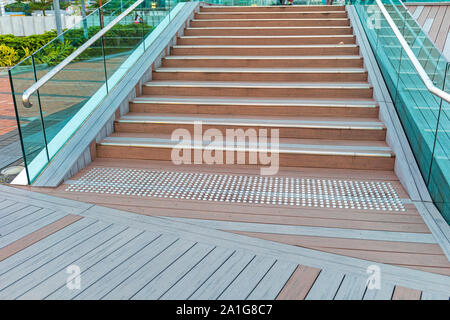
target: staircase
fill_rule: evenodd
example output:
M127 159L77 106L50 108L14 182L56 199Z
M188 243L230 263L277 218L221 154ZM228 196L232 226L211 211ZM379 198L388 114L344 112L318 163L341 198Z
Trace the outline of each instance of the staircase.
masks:
M194 121L201 121L204 129L215 128L224 133L227 128L255 129L262 128L279 129L280 141L279 165L290 167L333 168L377 170L393 170L395 156L385 142L386 128L378 118L378 107L373 98L373 89L369 83L345 8L340 6L300 6L232 7L207 6L202 8L164 59L161 66L154 70L152 80L143 86L142 95L130 102L130 112L116 119L115 132L97 144L97 158L156 160L171 160L171 149L177 142L170 140L173 129L184 128L193 131Z

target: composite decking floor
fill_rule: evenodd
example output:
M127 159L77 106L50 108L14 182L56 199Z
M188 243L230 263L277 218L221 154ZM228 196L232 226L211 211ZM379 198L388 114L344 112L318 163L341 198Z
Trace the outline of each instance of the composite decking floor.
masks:
M448 299L450 295L450 277L411 269L375 263L381 273L380 283L374 288L368 286L367 268L375 268L372 262L229 233L163 218L142 215L4 186L0 186L0 219L8 219L9 223L2 224L2 233L0 237L0 299L7 299ZM80 287L75 286L67 279L73 270L80 270ZM29 223L18 223L26 218Z
M165 161L151 161L127 160L126 168L123 161L97 158L94 162L57 188L32 188L36 191L149 216L160 216L176 221L253 237L326 252L446 275L450 275L450 263L437 241L424 221L415 203L411 200L392 171L339 170L298 168L281 168L278 174L266 183L259 175L259 168L248 166L201 166L189 165L177 166ZM383 191L376 186L384 186L393 192L383 199ZM268 194L265 201L255 199L257 192ZM298 181L298 186L284 187L285 180L289 183ZM247 182L238 187L240 179ZM278 183L278 188L286 188L282 191L273 186ZM155 173L163 178L155 178Z

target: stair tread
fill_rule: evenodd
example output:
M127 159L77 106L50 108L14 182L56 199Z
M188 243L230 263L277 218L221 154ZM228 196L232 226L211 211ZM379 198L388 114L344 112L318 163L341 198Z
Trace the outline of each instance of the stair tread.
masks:
M255 12L247 11L241 11L221 12L200 12L196 13L200 15L215 14L219 15L228 14L277 14L306 13L306 14L327 13L343 13L347 12L345 10L337 11L327 11L323 10L325 11L253 11Z
M384 141L367 141L345 140L302 139L288 138L279 138L279 148L280 152L293 153L306 153L355 156L356 155L390 157L394 156L391 149ZM120 146L153 147L169 148L178 145L179 141L172 141L170 134L128 133L119 133L115 132L98 143L105 146L110 145ZM258 146L247 141L244 146L251 147L256 147ZM206 141L204 145L210 145ZM238 144L242 148L244 145Z
M256 18L252 19L192 19L191 21L197 22L199 21L203 22L216 21L321 21L319 20L328 21L347 21L350 19L346 18L280 18L276 19L266 18Z
M157 96L151 95L145 96L146 95L134 98L133 103L175 103L214 104L221 104L225 105L229 104L256 105L267 105L300 106L304 105L321 107L320 106L356 107L369 108L375 108L377 105L373 99L369 99L365 100L361 99L347 99L343 100L335 99L297 99L275 98L272 99L268 98L260 99L262 98L247 98L217 97L219 96L211 97L179 96L175 97L169 96Z
M297 45L236 45L231 45L174 45L173 48L334 48L338 47L345 48L353 48L359 46L356 44L319 44Z
M225 117L219 117L207 114L179 114L175 115L171 114L160 114L138 113L130 112L117 120L118 122L145 123L162 123L191 124L195 121L202 121L202 123L212 125L245 125L254 126L277 127L306 127L350 129L362 129L381 130L385 128L383 123L377 119L369 118L347 118L325 117L288 117L290 118L275 116L244 116L232 115Z
M304 55L300 56L247 56L235 55L231 56L223 55L192 55L188 56L182 55L175 55L171 56L167 56L163 59L174 60L197 59L195 60L204 59L231 59L229 60L236 59L242 59L249 60L247 59L258 60L286 60L299 59L303 60L310 59L356 59L358 60L362 58L361 56L357 55L342 55L336 56L334 55L330 56L326 55L314 56L308 56Z
M191 67L187 68L179 67L162 67L155 70L155 72L225 72L256 73L326 73L363 73L367 71L363 68L330 68L326 67L320 68L254 68L237 68L229 67L231 68L199 67Z
M357 88L366 89L371 88L370 84L366 82L340 82L336 83L330 82L329 83L325 82L249 82L227 81L188 81L166 80L156 80L145 83L145 86L172 86L195 87L222 87L245 88L334 88Z
M190 30L211 29L262 29L332 29L337 28L341 29L344 28L348 29L352 27L350 26L281 26L277 27L265 26L258 27L242 26L233 27L231 26L227 27L212 26L208 27L190 27L186 28L186 30Z
M181 36L180 39L198 39L196 38L205 39L216 39L229 38L234 39L232 38L241 39L276 39L283 38L294 39L301 38L299 39L308 38L318 38L341 37L352 38L355 36L353 35L275 35L268 35L262 36L258 35L240 36L217 36L204 35L200 36Z

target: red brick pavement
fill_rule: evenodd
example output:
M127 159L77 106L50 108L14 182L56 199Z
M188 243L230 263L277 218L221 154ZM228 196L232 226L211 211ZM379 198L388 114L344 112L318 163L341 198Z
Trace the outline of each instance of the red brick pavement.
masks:
M16 120L12 119L4 119L6 118L10 118L15 116L13 101L12 100L9 79L7 75L0 75L0 136L9 132L13 131L16 127Z

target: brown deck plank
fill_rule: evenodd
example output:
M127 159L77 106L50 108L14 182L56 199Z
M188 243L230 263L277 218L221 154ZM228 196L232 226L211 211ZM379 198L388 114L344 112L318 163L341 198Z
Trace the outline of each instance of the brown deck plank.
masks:
M431 10L431 6L425 6L420 15L417 19L418 23L422 26L423 26Z
M441 26L443 22L443 20L446 10L446 6L438 6L438 9L435 15L435 19L433 22L433 24L428 34L431 40L435 42L436 42L437 37Z
M317 278L321 270L316 268L300 265L299 265L276 298L278 300L304 300L309 291Z
M450 29L450 5L446 5L446 11L441 25L438 32L435 42L437 46L440 50L443 50L447 36L448 33Z
M275 234L234 231L228 231L230 232L247 236L251 236L267 240L274 241L321 251L343 255L373 261L405 267L447 275L450 275L450 264L438 245L381 241L319 237ZM427 249L431 250L427 253Z
M79 220L83 218L81 216L69 214L62 218L44 227L39 229L8 245L0 249L0 261L4 260L22 250L58 231Z
M420 300L421 295L421 291L404 287L400 286L395 286L394 292L393 293L392 300Z
M91 194L90 195L66 192L64 193L49 193L53 195L64 197L76 200L89 202L121 210L133 212L146 215L159 216L178 217L227 221L247 222L272 224L312 226L349 229L380 230L398 232L431 233L424 223L398 223L390 221L373 221L308 217L310 216L303 217L299 214L295 216L283 215L279 213L285 208L280 207L276 208L270 207L268 213L260 214L260 209L264 206L254 206L253 211L247 212L219 211L217 207L216 203L205 201L194 204L195 201L185 200L173 201L172 199L169 205L166 200L144 199L140 199L135 197L115 196L99 197L99 195ZM224 206L232 207L235 205L229 204ZM297 207L296 210L306 210ZM366 213L369 214L379 214L377 213ZM246 206L251 209L251 205ZM269 213L271 209L273 213Z

